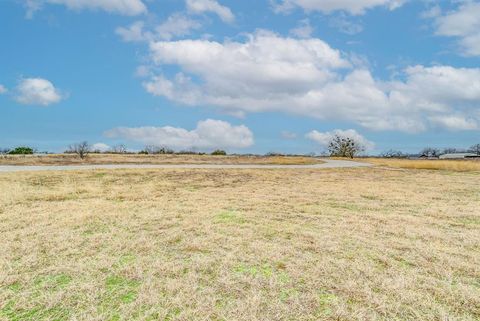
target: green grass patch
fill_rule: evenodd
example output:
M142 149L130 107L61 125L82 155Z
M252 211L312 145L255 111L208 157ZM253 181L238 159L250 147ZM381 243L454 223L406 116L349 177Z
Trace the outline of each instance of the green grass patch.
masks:
M69 275L63 274L55 274L51 275L47 275L39 276L34 280L34 286L42 290L59 290L64 288L70 283L72 279Z
M236 211L228 210L221 212L215 216L215 223L232 224L243 224L247 221Z
M457 219L457 222L466 226L476 226L480 225L480 216L468 216L464 217L461 217Z
M287 289L283 289L280 291L280 295L279 297L282 302L288 301L289 299L294 298L298 296L300 292L295 288L285 288Z
M130 265L135 262L137 258L134 254L129 253L124 255L123 255L119 258L117 266L126 266Z
M60 306L56 306L48 308L42 307L35 307L31 309L20 309L16 308L13 300L7 303L4 307L0 309L0 317L10 321L37 321L46 320L63 321L69 320L70 311Z
M21 283L17 281L17 282L12 283L6 286L6 289L11 291L15 293L18 293L22 288L22 287Z
M289 275L284 271L277 269L271 265L267 263L260 265L250 265L242 263L234 267L234 273L246 275L253 277L260 277L268 279L271 278L275 278L282 283L286 283L290 281Z
M334 294L325 290L320 290L318 296L318 307L317 311L319 316L326 316L331 315L332 311L332 306L334 303L338 301L338 297Z
M138 295L139 289L141 282L137 280L126 278L122 276L116 275L112 275L107 278L105 282L105 292L101 300L100 307L101 312L111 311L115 311L119 307L124 304L128 304L133 303L136 299Z

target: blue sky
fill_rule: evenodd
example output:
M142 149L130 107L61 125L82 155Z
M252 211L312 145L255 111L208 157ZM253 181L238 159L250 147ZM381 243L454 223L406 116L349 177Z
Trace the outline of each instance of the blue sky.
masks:
M392 148L414 153L425 146L444 147L468 147L480 141L480 1L377 0L279 0L275 1L185 0L5 0L0 2L0 147L29 145L41 150L62 151L71 143L86 140L100 148L122 143L136 151L147 145L167 146L178 150L185 149L211 150L219 147L232 152L264 153L271 151L294 153L320 152L333 133L354 136L362 141L373 154Z

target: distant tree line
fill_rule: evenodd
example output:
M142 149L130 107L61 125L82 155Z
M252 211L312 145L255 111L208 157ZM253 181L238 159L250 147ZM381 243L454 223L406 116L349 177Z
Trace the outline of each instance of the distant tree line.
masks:
M475 154L480 156L480 144L476 144L467 149L456 148L452 148L454 147L441 149L436 148L432 148L428 147L423 149L419 154L422 157L427 157L436 158L444 154L466 153L470 153Z
M395 150L389 150L380 154L379 156L383 158L406 158L410 155L401 151Z
M134 152L129 152L124 144L115 145L106 151L95 150L88 142L84 141L79 143L73 144L69 146L65 153L70 154L76 154L82 159L86 158L88 154L95 153L122 154L131 154ZM165 155L169 154L186 155L206 155L206 153L186 150L179 151L175 151L167 147L151 145L146 145L142 150L138 152L138 154L147 155ZM220 149L216 149L210 155L227 155L226 151Z
M166 155L170 154L183 155L208 155L204 152L198 152L194 150L185 150L175 151L172 149L164 146L148 145L138 152L134 152L128 151L127 147L123 144L116 145L105 151L93 148L86 140L69 146L65 153L78 155L81 159L85 159L90 153L131 154L135 153L147 155ZM336 134L328 142L327 155L334 157L341 157L354 158L364 153L366 149L362 142L354 138L344 136ZM417 154L408 154L398 150L389 150L382 153L378 156L385 158L405 158L413 156L431 158L438 158L441 154L464 153L472 153L480 156L480 143L474 145L467 149L455 148L446 148L442 149L429 147L424 148ZM30 155L36 153L36 149L26 146L19 146L12 149L4 148L0 148L0 155ZM268 157L281 156L316 156L312 153L299 155L293 155L276 152L270 152L264 155ZM221 149L217 149L208 154L222 156L227 155L226 151Z
M480 156L480 144L476 144L467 149L457 148L452 147L443 149L428 147L424 148L417 154L413 155L405 153L395 150L389 150L380 154L379 156L385 158L406 158L412 156L424 157L429 158L437 158L442 155L446 154L465 153L470 153L475 154Z
M140 154L151 155L166 155L171 154L171 155L175 154L180 155L205 155L208 153L202 152L198 152L194 150L184 150L176 151L170 148L162 146L148 145L147 145L138 153ZM210 153L210 155L215 155L219 156L224 155L222 156L227 155L226 151L221 149L217 149Z

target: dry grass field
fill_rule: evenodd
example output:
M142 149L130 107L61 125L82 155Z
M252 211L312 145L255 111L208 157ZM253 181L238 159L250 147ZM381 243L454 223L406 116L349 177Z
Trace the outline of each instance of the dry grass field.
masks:
M0 155L0 165L71 165L94 164L236 164L251 164L298 165L296 164L304 165L321 163L321 160L312 157L296 156L253 156L235 155L223 156L201 155L149 155L127 154L89 154L87 158L82 160L77 156L73 154L50 154L48 155Z
M398 159L374 158L368 158L363 160L370 163L381 166L394 167L398 168L413 169L443 170L456 171L462 172L475 171L480 171L480 160L420 160Z
M134 170L33 173L8 173L0 175L0 320L249 320L480 320L480 174L476 172L393 170L382 168L307 170Z

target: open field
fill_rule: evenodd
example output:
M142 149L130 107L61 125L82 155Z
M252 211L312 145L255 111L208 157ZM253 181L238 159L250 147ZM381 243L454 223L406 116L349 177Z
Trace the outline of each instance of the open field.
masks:
M83 160L73 154L50 154L48 155L6 155L0 156L0 165L72 165L95 164L230 164L234 165L243 164L296 165L305 165L322 163L322 161L316 158L303 156L253 156L235 155L229 156L195 155L149 155L127 154L89 154L87 158Z
M475 172L363 169L303 170L134 170L65 172L11 173L0 174L0 320L336 320L480 320L480 174Z
M461 172L476 171L480 171L480 160L420 160L398 159L376 158L366 158L361 160L367 162L377 165L397 168L414 169L442 170L457 171Z

